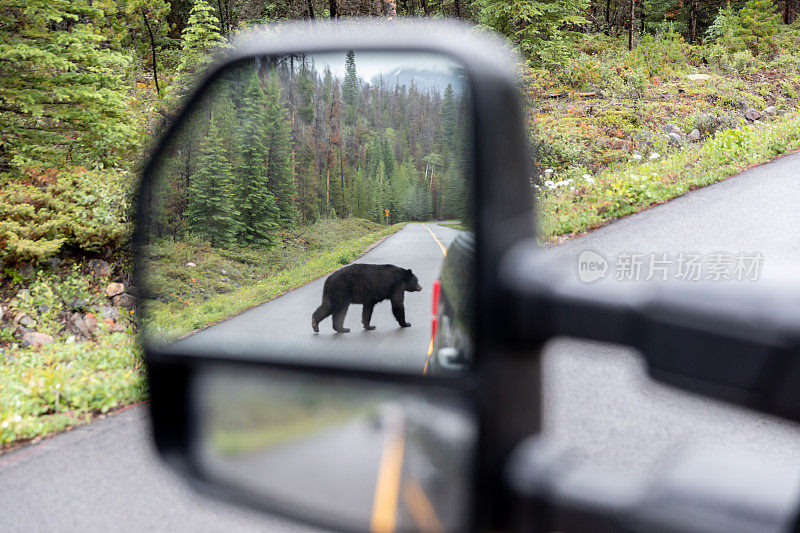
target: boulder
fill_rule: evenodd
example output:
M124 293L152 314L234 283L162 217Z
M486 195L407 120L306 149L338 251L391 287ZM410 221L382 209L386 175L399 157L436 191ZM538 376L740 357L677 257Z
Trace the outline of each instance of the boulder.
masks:
M668 140L671 145L680 145L682 141L682 138L680 134L673 132L667 135Z
M62 264L63 263L62 259L55 257L51 258L48 258L45 262L49 268L54 269L55 269L59 268Z
M119 312L116 308L109 306L102 306L101 311L101 318L104 320L113 320L119 317Z
M30 317L30 316L23 314L19 320L18 323L22 326L26 328L28 328L32 327L36 324L35 320Z
M17 292L15 297L20 300L26 300L31 297L30 296L30 291L27 289L22 289Z
M195 268L196 266L197 265L193 262L187 262L186 265L186 267L191 268Z
M695 123L696 129L698 129L701 134L706 134L713 133L719 127L720 123L719 119L715 115L711 114L700 114L697 118Z
M25 348L29 347L45 345L54 342L53 336L38 332L29 332L22 335L21 345Z
M135 298L128 294L120 294L112 297L112 306L118 307L133 308L135 305Z
M788 113L786 109L778 109L776 113L777 115L782 117L786 115Z
M674 133L679 135L682 133L680 129L678 127L671 123L666 123L666 124L662 126L661 130L664 134L669 135L670 133Z
M90 305L87 301L83 299L75 299L70 302L70 311L84 311Z
M744 117L751 122L754 122L761 119L762 117L762 113L754 109L749 109L744 113Z
M750 105L744 100L740 100L739 102L739 106L740 108L743 112L747 111L751 109Z
M688 142L692 143L700 141L701 137L701 135L698 129L693 129L687 136L687 142Z
M777 110L775 106L768 106L762 111L762 115L769 116L774 116L777 114Z
M89 266L91 273L98 276L108 278L111 274L112 269L108 262L101 259L95 259L89 262Z
M124 293L125 289L124 285L121 283L111 283L107 286L106 293L108 297L114 297L123 293Z
M81 313L73 313L70 318L70 322L71 330L81 335L85 338L89 338L92 337L97 328L97 320L93 314L82 315Z
M35 270L34 266L30 263L24 263L18 267L18 271L21 276L27 278L32 278L35 274Z
M692 81L699 81L708 80L712 78L710 75L697 73L698 74L693 74L687 75L687 79L691 80Z

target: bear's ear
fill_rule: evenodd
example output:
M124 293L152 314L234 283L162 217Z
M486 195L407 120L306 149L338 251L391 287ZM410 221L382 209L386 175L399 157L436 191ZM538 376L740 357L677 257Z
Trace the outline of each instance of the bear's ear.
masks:
M405 273L404 271L405 277L406 279L410 279L413 277L413 273L411 269L405 269Z

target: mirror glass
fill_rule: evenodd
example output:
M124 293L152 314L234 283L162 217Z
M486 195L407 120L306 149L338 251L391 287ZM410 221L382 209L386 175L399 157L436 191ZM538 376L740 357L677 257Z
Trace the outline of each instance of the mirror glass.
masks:
M469 409L447 396L344 378L311 376L282 371L257 372L225 366L199 372L193 387L197 409L197 433L195 455L202 474L212 481L233 487L295 514L349 530L378 531L462 531L469 519L469 504L476 423Z
M145 194L147 238L140 252L142 325L146 343L179 343L186 349L200 348L221 353L246 346L283 357L393 369L416 374L461 371L471 365L472 267L471 199L473 157L472 124L469 84L463 67L444 56L421 53L343 51L338 53L288 55L248 59L222 73L205 91L167 142ZM432 307L445 256L458 240L447 283L442 283L441 309ZM443 311L443 320L431 320Z

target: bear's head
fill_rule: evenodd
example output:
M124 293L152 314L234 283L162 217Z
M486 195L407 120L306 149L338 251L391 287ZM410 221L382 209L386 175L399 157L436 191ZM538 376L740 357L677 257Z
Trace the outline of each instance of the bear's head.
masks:
M405 291L410 292L418 292L423 289L419 283L418 279L413 273L411 269L406 269L404 273L404 279Z

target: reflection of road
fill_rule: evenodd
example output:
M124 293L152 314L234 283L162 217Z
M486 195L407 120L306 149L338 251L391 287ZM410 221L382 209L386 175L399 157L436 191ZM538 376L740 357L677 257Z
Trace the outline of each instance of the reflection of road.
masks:
M378 264L387 263L413 269L423 288L422 293L405 293L406 320L413 325L409 328L400 328L392 315L389 301L384 301L376 306L372 318L373 331L364 331L361 324L361 305L351 305L344 324L352 330L346 334L334 334L330 317L320 323L320 334L314 334L310 324L312 313L320 303L324 277L180 341L183 346L225 346L233 339L247 339L275 349L283 343L295 354L318 357L332 348L371 349L369 365L399 366L414 372L422 372L430 339L430 319L433 281L438 278L444 250L458 234L457 230L431 223L409 223L405 228L390 237L355 262Z
M322 431L311 436L270 447L266 450L230 459L215 459L208 461L217 472L230 477L236 485L244 484L273 502L277 496L290 508L303 514L309 511L323 521L331 520L366 531L369 527L375 487L382 456L384 433L379 425L360 419ZM346 480L346 491L342 485Z

